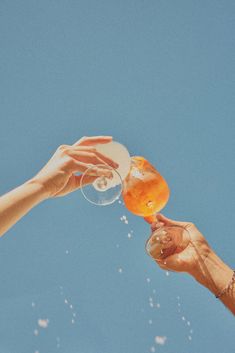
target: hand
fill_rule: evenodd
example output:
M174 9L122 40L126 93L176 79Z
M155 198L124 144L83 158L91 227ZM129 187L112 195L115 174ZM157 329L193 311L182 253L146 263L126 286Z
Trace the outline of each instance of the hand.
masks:
M150 256L155 257L156 253L158 254L156 243L156 235L159 234L159 228L178 226L184 228L189 233L189 239L184 248L181 246L181 250L179 253L177 247L171 247L172 250L176 249L174 253L166 257L162 260L155 260L158 265L164 270L180 272L186 272L193 276L197 282L210 290L217 298L219 297L226 307L235 315L235 289L234 285L230 285L234 271L219 257L215 253L210 247L204 237L194 224L190 222L177 222L167 218L160 214L156 214L156 221L152 223L151 227L153 232L148 242L151 246L149 252ZM169 242L178 234L173 232L169 234ZM154 232L158 233L154 236ZM163 246L165 245L163 241Z
M210 247L204 237L194 224L190 222L178 222L170 219L160 214L156 214L156 221L151 225L152 233L150 239L152 242L152 246L150 249L150 254L154 259L154 251L156 247L154 249L154 232L161 228L165 226L179 226L187 230L190 238L185 247L181 248L181 252L176 251L172 254L166 257L162 260L155 260L156 262L162 269L170 271L185 272L189 273L195 277L197 277L201 271L201 267L208 255L211 251ZM174 238L174 233L170 235Z
M96 167L97 164L106 165L116 169L119 165L104 155L95 150L95 145L108 143L112 141L112 137L106 136L96 136L94 137L84 137L82 138L72 145L63 145L59 146L55 153L48 162L37 175L30 180L30 183L36 183L41 185L45 191L48 198L53 197L63 196L79 188L82 175L75 175L75 173L84 172L92 165L94 166L91 171L91 175L86 175L83 180L84 185L92 183L98 176L105 175L109 178L112 174L109 168Z

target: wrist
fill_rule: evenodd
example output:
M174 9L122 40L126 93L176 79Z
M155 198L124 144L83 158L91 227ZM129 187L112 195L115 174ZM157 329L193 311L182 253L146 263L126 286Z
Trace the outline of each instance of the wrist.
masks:
M37 194L39 201L42 201L49 198L50 196L48 191L46 187L38 180L34 178L31 179L27 181L26 181L24 185L28 188L33 192Z
M198 282L209 289L214 295L218 295L227 285L231 279L233 274L233 270L229 266L223 262L223 260L216 255L215 252L209 249L207 255L201 258L201 261L198 262L198 267L196 271L192 275Z

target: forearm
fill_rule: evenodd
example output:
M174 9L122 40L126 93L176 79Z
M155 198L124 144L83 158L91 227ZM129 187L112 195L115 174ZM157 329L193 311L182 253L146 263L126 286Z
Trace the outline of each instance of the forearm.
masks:
M0 237L20 219L26 214L35 206L48 197L47 196L46 193L42 186L30 180L16 188L4 195L0 197Z
M233 270L226 264L225 264L212 250L204 260L204 261L199 264L199 268L193 275L196 280L204 286L208 288L214 295L217 295L223 291L227 286L231 280L233 274ZM233 284L225 293L221 295L218 300L221 300L226 307L235 315L235 287Z

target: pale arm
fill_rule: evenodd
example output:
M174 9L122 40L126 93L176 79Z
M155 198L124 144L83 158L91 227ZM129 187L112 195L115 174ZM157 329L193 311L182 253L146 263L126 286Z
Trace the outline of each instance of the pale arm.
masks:
M45 199L47 195L44 188L39 184L29 181L0 197L0 237L20 219L26 214L35 206Z
M15 189L0 197L0 237L20 219L35 206L47 198L51 198L63 196L80 188L81 177L83 177L83 185L90 184L100 175L109 177L113 176L109 168L118 168L118 164L106 156L96 151L95 145L100 144L105 144L112 141L112 137L108 136L97 136L93 137L84 137L72 145L63 145L59 146L54 154L45 166L31 179ZM77 175L78 172L82 173L92 166L89 170L91 174L83 176L83 174Z
M210 290L215 296L222 292L227 286L231 280L233 275L233 270L226 264L211 250L206 258L200 266L190 274L201 284ZM235 316L235 283L233 283L227 291L216 300L220 300Z

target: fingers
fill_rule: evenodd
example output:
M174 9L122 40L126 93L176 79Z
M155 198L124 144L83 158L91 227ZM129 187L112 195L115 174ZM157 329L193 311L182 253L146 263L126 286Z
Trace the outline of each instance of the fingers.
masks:
M74 159L72 159L71 162L71 170L73 173L80 172L82 173L87 171L87 175L92 176L105 176L109 178L112 178L113 175L111 170L107 167L106 169L102 164L102 166L90 165L90 166L85 163L78 161L77 161ZM89 171L88 169L89 167Z
M156 222L153 223L153 226L156 226L157 224L157 223L161 222L165 225L163 226L175 226L173 225L181 226L185 226L190 223L188 222L184 222L176 221L166 217L162 214L158 213L157 215L156 213Z
M82 147L73 147L69 149L67 153L74 158L82 162L92 164L106 164L116 169L119 165L110 158L97 151L93 148L94 149L90 148L88 150L82 149L80 148Z
M151 228L152 232L153 232L158 229L164 226L164 223L160 221L159 222L155 222L151 224Z
M155 260L158 265L158 266L164 270L169 270L169 269L164 263L164 262L157 260Z
M87 137L85 136L83 137L73 144L73 146L89 146L99 144L104 144L108 143L112 141L112 136L99 136Z
M170 271L182 272L183 271L182 266L182 262L179 256L179 254L174 254L172 255L171 255L161 261L158 260L158 263L160 267Z
M105 162L109 165L116 169L117 168L119 167L119 164L114 161L108 157L101 153L97 151L94 152L96 156Z

